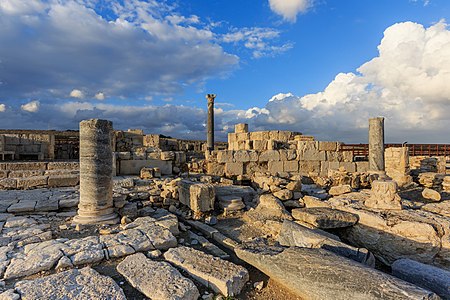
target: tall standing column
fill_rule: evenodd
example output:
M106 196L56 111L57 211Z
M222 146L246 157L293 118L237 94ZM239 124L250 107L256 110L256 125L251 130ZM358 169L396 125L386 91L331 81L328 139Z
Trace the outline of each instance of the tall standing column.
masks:
M214 102L216 95L214 94L207 94L206 97L208 101L207 124L207 151L210 152L214 150Z
M113 168L112 137L113 133L112 122L106 120L93 119L80 122L80 201L78 207L78 214L74 219L75 223L86 224L112 224L118 222L118 217L113 208L113 200L112 193L113 187L112 174Z
M384 174L385 169L384 152L384 117L377 117L375 118L370 118L369 121L369 171L371 171Z

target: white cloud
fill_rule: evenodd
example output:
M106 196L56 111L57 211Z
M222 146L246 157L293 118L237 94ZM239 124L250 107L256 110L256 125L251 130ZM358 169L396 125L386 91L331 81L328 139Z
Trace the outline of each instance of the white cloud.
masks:
M267 56L273 56L287 51L293 47L293 44L289 42L279 45L275 45L272 43L280 37L280 31L272 28L266 28L255 27L251 28L243 28L239 29L235 28L231 30L231 32L224 34L221 38L222 41L226 43L233 43L235 44L242 43L245 48L251 50L253 58L259 58Z
M73 89L70 94L70 97L77 98L81 99L85 97L83 92L82 91L77 89Z
M6 105L4 104L0 104L0 112L5 112L6 110Z
M98 100L104 100L105 98L105 94L103 92L99 92L95 94L95 98Z
M21 105L21 109L24 111L30 112L34 113L39 111L40 103L40 102L35 100L25 104Z
M450 41L450 34L446 22L442 21L428 28L416 23L408 22L395 24L385 30L383 39L378 47L379 55L358 68L358 73L341 73L321 92L300 97L290 94L278 94L271 98L265 107L265 112L258 113L258 109L254 108L245 113L252 118L246 120L253 125L252 131L258 128L267 129L271 128L288 129L312 134L322 139L341 139L348 142L363 142L367 140L368 117L386 116L386 135L388 140L398 142L406 140L413 142L446 142L447 132L450 125L450 119L447 112L450 111Z
M286 20L290 22L295 22L296 18L299 13L304 13L313 6L313 0L269 0L269 4L272 11L281 16Z

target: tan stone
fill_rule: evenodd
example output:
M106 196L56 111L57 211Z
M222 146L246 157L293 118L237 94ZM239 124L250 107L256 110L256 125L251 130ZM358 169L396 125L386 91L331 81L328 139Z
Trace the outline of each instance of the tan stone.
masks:
M280 159L280 155L278 151L276 150L267 150L263 152L262 152L259 157L259 161L261 162L272 161L279 161Z
M207 167L207 172L209 175L218 176L224 176L225 172L225 165L223 164L212 162L208 162Z
M262 151L267 150L267 140L253 140L253 149L258 151Z
M242 162L238 162L232 163L229 162L225 164L225 173L229 176L234 176L243 175L244 173L244 165Z
M48 176L34 176L32 177L22 178L18 178L17 181L17 188L22 189L27 189L31 188L47 186L48 182Z
M248 133L248 124L242 123L240 123L235 125L235 133Z
M297 156L297 154L295 150L290 150L290 149L288 150L279 150L280 156L280 160L284 161L288 161L295 160Z
M270 174L275 175L280 172L283 172L283 162L281 161L269 161L268 164L268 170Z
M299 172L301 175L312 176L317 176L320 172L320 161L300 161L299 168Z
M329 194L333 196L341 195L344 194L352 192L352 187L349 185L341 185L337 186L332 186L329 191Z
M79 179L80 181L79 175L60 175L58 176L49 176L48 179L48 186L51 187L66 187L75 186L79 184Z
M383 180L385 181L378 180L374 180L372 184L371 196L364 203L367 207L379 209L385 209L402 210L401 199L397 192L397 182L390 180Z
M323 141L319 141L319 146L318 144L319 151L337 151L338 149L338 142Z
M422 196L426 199L438 202L441 201L441 195L439 192L429 188L425 188L422 192Z
M283 164L283 168L284 172L298 172L299 170L299 162L295 160L291 161L284 161Z

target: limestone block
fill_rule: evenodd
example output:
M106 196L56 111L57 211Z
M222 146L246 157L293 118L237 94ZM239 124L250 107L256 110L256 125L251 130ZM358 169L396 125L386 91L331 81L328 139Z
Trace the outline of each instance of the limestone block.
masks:
M356 162L356 171L360 173L363 173L368 171L369 169L369 163L367 162Z
M210 211L214 209L215 195L215 190L213 184L195 184L190 186L190 202L189 206L193 211L198 212L205 212Z
M174 152L175 154L175 163L179 165L181 165L185 163L186 163L187 159L186 154L186 152L182 151L178 151Z
M19 178L37 176L42 176L44 172L44 170L18 170L14 171L10 171L9 173L9 177L12 178Z
M195 183L186 180L182 180L177 183L178 186L179 198L180 203L185 204L183 205L189 206L190 202L190 186Z
M279 131L275 130L271 130L273 131L269 131L269 139L274 140L279 140Z
M207 165L207 173L208 175L219 176L224 176L225 174L225 164L212 162L208 162Z
M237 134L235 133L228 133L228 143L232 143L237 142Z
M161 157L160 155L161 160L165 161L174 160L175 160L175 153L172 151L164 151L160 153Z
M164 255L165 259L188 273L194 278L206 286L217 292L221 293L226 296L237 296L241 291L245 284L249 279L248 271L243 267L221 259L192 248L183 247L169 249Z
M62 169L67 170L79 170L79 162L48 162L47 167L48 170L58 170Z
M293 192L291 190L287 189L282 189L278 191L273 193L274 196L279 199L283 201L285 201L289 200L293 198Z
M326 153L327 161L332 162L342 162L344 160L343 155L341 151L326 151Z
M277 140L281 141L286 142L292 139L293 137L293 133L290 131L279 131L278 134L278 138Z
M291 160L293 161L284 161L283 164L283 168L284 172L298 172L299 170L299 162L295 160Z
M253 140L253 149L258 151L262 151L267 150L267 140Z
M140 178L143 179L149 179L154 177L154 170L153 168L149 168L145 167L140 170Z
M376 180L372 182L371 196L366 200L364 204L368 207L379 209L386 209L401 210L402 208L401 203L401 199L397 192L397 184L395 181L387 180L384 181Z
M47 169L47 163L41 162L25 162L23 163L13 162L7 164L6 169L13 171L14 170L43 170Z
M333 196L341 195L344 194L352 192L352 187L349 185L341 185L337 186L332 186L329 191L328 193Z
M140 170L144 167L155 168L160 168L162 175L172 175L172 161L152 160L127 160L125 161L120 161L119 164L120 165L119 172L120 175L136 175L140 174Z
M422 196L426 199L438 202L441 201L441 195L439 192L429 188L425 188L422 192Z
M5 179L0 179L0 189L16 189L17 187L17 179L15 178L3 178Z
M275 175L280 172L284 172L284 162L280 161L269 161L268 164L268 170L270 174Z
M345 162L353 162L353 152L351 151L342 151L342 155L344 163Z
M246 141L248 140L244 140L236 142L237 146L238 147L234 150L246 150Z
M297 156L297 154L295 150L290 150L292 149L286 150L282 149L284 150L279 150L280 156L280 160L284 161L288 161L295 160Z
M249 140L246 140L244 146L244 150L253 150L253 141Z
M258 153L255 151L239 150L234 153L234 161L237 162L254 162L258 161Z
M18 178L17 181L17 188L27 189L32 188L46 186L48 183L48 176L32 176L34 177L22 178Z
M166 262L158 262L150 260L143 253L139 253L126 257L117 267L118 272L134 287L151 299L159 300L172 299L177 299L196 300L200 295L198 290L194 283L190 280L181 275L179 271Z
M244 164L241 162L231 163L229 162L225 164L225 172L227 176L236 176L243 175L244 173Z
M248 124L242 123L240 123L235 125L235 133L248 133Z
M299 172L301 175L312 176L317 176L320 172L320 161L300 161L299 168Z
M280 156L279 151L275 150L267 150L260 153L259 160L260 162L273 161L278 161L280 160Z
M321 229L342 228L351 226L355 224L358 220L358 215L343 211L324 207L318 207L314 208L301 208L292 210L292 215L294 219L302 221Z
M236 138L237 140L236 139L237 142L242 141L250 140L250 135L247 131L247 133L236 133Z
M271 139L267 140L267 150L277 150L277 142L274 140Z
M148 152L146 155L146 159L149 160L160 160L161 155L159 151L154 151L156 152Z
M66 187L75 186L79 184L80 179L79 175L56 175L52 176L48 176L48 186L51 187Z
M421 287L434 292L444 299L450 299L450 272L430 265L425 264L409 259L399 259L392 264L392 272L394 276Z
M335 151L339 150L338 147L339 143L337 142L323 141L319 141L318 144L319 151Z
M217 160L219 163L234 162L234 151L226 150L220 150L218 151L217 152Z
M356 163L352 162L340 162L339 164L339 168L345 168L343 169L347 172L356 172Z
M8 176L9 171L7 170L0 170L0 179L7 178Z

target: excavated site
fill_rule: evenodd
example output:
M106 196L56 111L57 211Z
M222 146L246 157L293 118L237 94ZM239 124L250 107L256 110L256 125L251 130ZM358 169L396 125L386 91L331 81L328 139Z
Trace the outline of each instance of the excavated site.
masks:
M384 143L384 118L369 119L369 145L347 145L336 141L318 141L312 136L290 131L249 131L248 124L236 124L234 133L228 133L228 143L214 143L213 95L208 95L208 142L179 140L154 134L145 134L140 130L116 131L110 121L94 119L80 122L80 132L32 131L0 131L0 196L0 299L344 299L450 299L450 177L446 164L450 159L450 146L388 145Z

